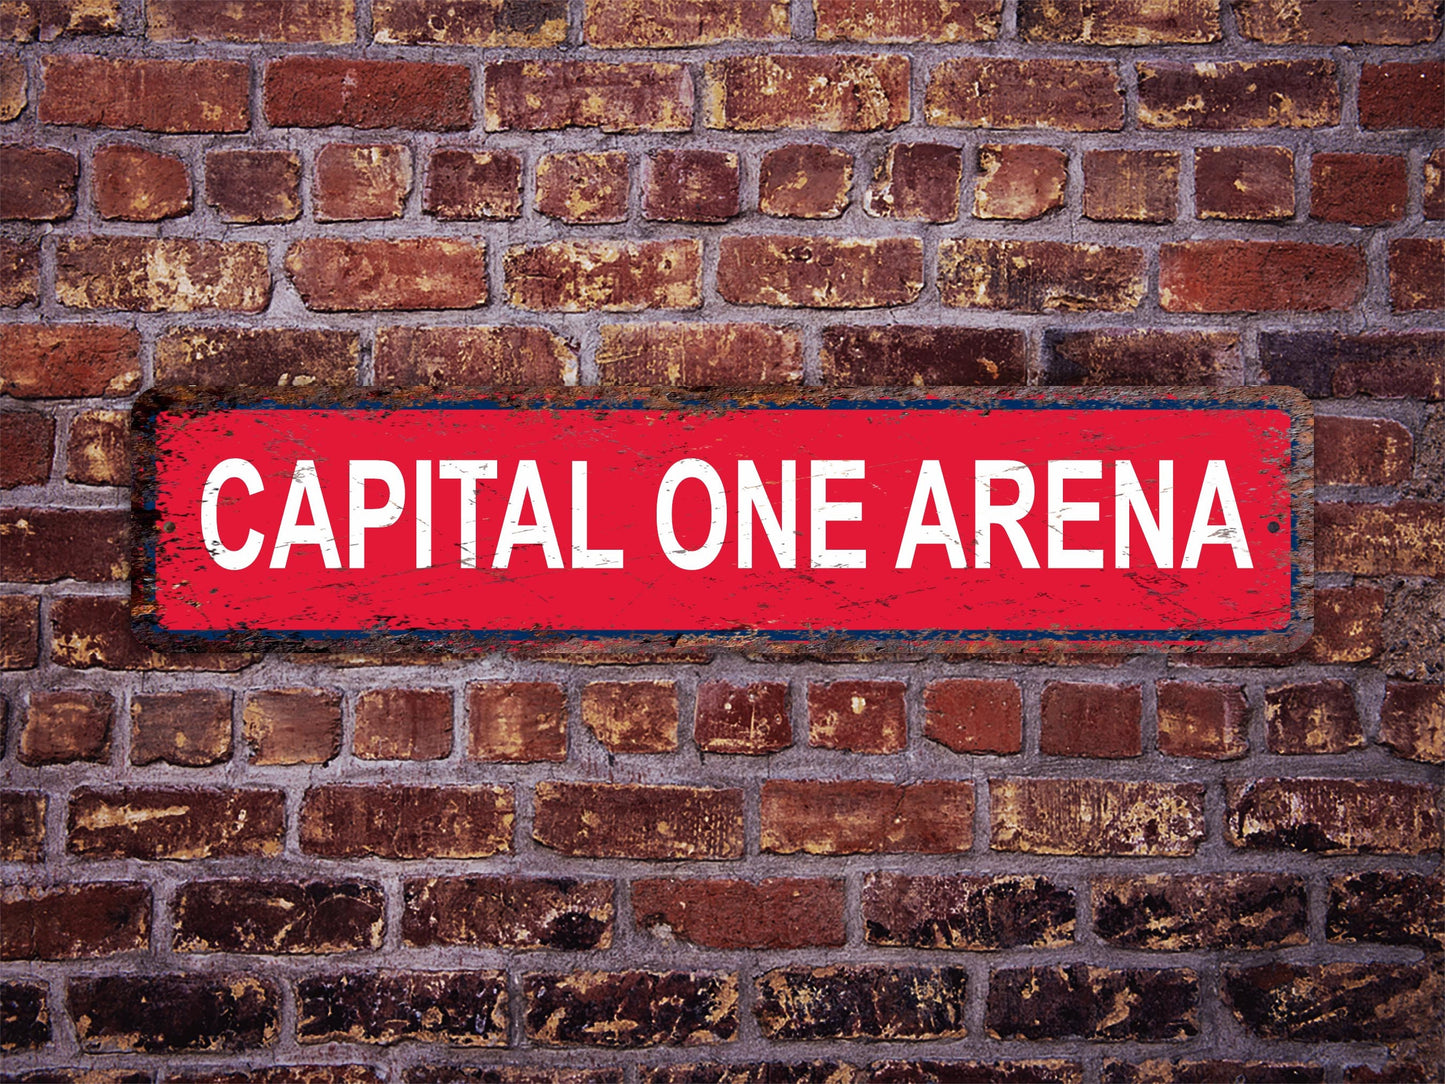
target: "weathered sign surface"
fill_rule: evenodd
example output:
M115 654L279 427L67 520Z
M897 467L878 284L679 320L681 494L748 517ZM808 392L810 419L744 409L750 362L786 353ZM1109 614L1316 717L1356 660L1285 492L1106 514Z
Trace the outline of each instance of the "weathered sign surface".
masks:
M140 449L135 506L140 527L134 607L139 632L153 644L314 644L376 637L420 643L590 647L622 643L966 651L1045 643L1087 648L1166 646L1278 651L1300 643L1310 628L1312 442L1307 402L1291 389L1074 391L1021 389L999 391L951 389L709 395L588 389L331 393L149 392L134 414Z

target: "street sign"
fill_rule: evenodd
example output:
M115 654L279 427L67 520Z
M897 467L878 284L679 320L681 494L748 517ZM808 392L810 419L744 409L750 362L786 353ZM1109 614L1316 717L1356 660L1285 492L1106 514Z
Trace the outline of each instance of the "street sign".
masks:
M160 646L345 645L372 639L446 647L511 645L586 650L665 644L758 650L1001 651L1042 644L1088 649L1171 647L1275 652L1299 645L1311 629L1312 433L1308 402L1291 389L1042 389L1016 388L694 393L587 389L494 389L479 393L153 390L136 407L138 549L133 610L141 637Z

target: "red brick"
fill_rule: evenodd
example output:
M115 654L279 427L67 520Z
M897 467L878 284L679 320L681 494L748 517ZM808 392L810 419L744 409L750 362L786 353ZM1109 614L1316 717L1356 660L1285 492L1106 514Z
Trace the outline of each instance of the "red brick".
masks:
M146 11L148 37L158 41L204 41L348 44L356 40L355 0L281 0L245 0L221 4L208 0L148 0Z
M163 692L133 696L131 704L131 763L138 765L162 762L182 767L203 767L228 761L232 751L232 697L230 691L198 689L178 692Z
M1445 147L1434 151L1425 161L1423 169L1423 186L1422 203L1423 217L1428 220L1445 220Z
M1139 686L1050 682L1043 690L1041 706L1040 752L1047 755L1123 758L1138 756L1142 751L1141 725L1142 699Z
M176 156L155 153L139 146L115 143L98 150L92 158L95 207L102 218L143 222L156 221L189 213L192 208L192 193L190 179L184 163Z
M518 155L505 151L474 151L457 148L441 148L431 155L423 201L425 211L443 220L514 219L521 213L521 160Z
M98 667L112 670L237 671L255 663L257 656L233 652L207 653L182 650L169 653L158 652L142 645L136 640L132 630L129 597L91 595L54 598L51 605L50 659L56 664L75 669Z
M961 967L840 965L825 967L782 967L767 972L756 980L757 998L753 1010L765 1038L776 1040L815 1040L912 1041L958 1039L966 1035L964 1012L966 1001L967 972Z
M1293 152L1287 147L1261 146L1246 147L1212 146L1195 149L1195 201L1197 217L1263 221L1292 218L1295 210L1294 165Z
M405 326L379 328L376 333L374 353L375 381L383 386L442 385L520 385L559 384L578 367L575 347L546 328L508 325L428 328Z
M0 580L19 583L48 583L64 580L104 583L128 578L129 513L123 509L0 508Z
M0 55L0 121L12 121L23 112L27 104L28 80L26 68L24 62L20 57L12 55Z
M841 880L774 878L755 883L739 880L643 879L632 883L632 904L638 929L651 929L667 941L675 939L708 947L728 949L782 949L845 944L844 914L844 884Z
M264 765L325 764L340 752L341 722L341 699L339 694L317 689L292 688L255 691L247 694L242 713L244 737L250 746L250 763Z
M1180 154L1176 151L1146 150L1092 150L1085 153L1083 207L1085 216L1094 220L1157 223L1173 221L1177 212Z
M1341 153L1316 153L1311 160L1311 218L1360 226L1381 225L1398 221L1403 217L1407 195L1407 160L1402 156Z
M912 303L920 295L923 280L922 245L918 238L894 237L882 239L784 236L723 236L717 272L718 293L730 303L829 308L870 308Z
M1366 275L1363 252L1350 245L1322 245L1288 241L1240 241L1218 240L1163 244L1160 251L1160 304L1168 312L1334 311L1348 309L1363 296Z
M1317 484L1385 486L1400 485L1410 478L1413 453L1413 439L1408 429L1391 419L1321 416L1316 418L1316 448L1315 475Z
M449 754L452 742L452 697L448 690L395 688L365 691L358 696L355 707L353 752L358 758L374 760L434 760L444 758Z
M564 690L559 686L546 683L474 683L468 687L467 709L469 731L468 758L475 760L512 762L565 761L567 752L567 710Z
M1142 62L1138 65L1139 121L1143 128L1215 131L1237 129L1290 128L1313 128L1337 125L1341 119L1337 64L1328 60L1263 60L1234 62Z
M509 301L517 307L541 311L579 312L590 311L639 311L650 308L687 309L701 305L701 244L698 240L638 241L560 241L532 246L518 245L509 248L504 259L505 285Z
M723 681L701 683L697 688L694 739L699 749L705 752L725 754L764 755L780 751L792 745L793 738L789 712L789 693L787 684L759 682L740 687Z
M889 0L814 0L815 36L820 41L852 41L874 43L929 43L948 44L994 40L1000 35L1002 0L914 0L906 4Z
M567 6L565 0L539 0L533 3L518 4L494 0L372 0L372 23L374 39L378 44L426 44L495 47L554 47L565 42L567 30Z
M2 790L0 794L0 861L34 863L41 861L44 847L47 798L43 793L17 790Z
M648 156L643 189L643 217L651 220L718 223L734 216L739 212L739 159L736 153L703 149L665 150L655 151Z
M0 173L6 177L6 182L0 189L0 219L12 220L53 221L71 217L76 207L76 189L78 173L78 159L69 152L53 148L3 144L0 148Z
M1323 502L1316 506L1316 569L1322 572L1349 572L1359 575L1404 575L1445 576L1445 506L1417 501L1402 501L1392 505L1354 504Z
M1344 752L1364 746L1364 739L1352 689L1343 681L1321 681L1311 683L1286 685L1268 689L1265 698L1265 717L1268 746L1271 752L1285 755Z
M1438 786L1382 780L1316 779L1226 780L1225 838L1235 847L1257 849L1284 849L1323 854L1428 854L1441 846L1440 790Z
M273 857L280 853L284 837L285 797L281 790L257 788L136 787L81 787L72 792L68 815L68 854L96 858L131 858L155 860L187 860L246 856Z
M958 148L940 144L909 143L891 145L875 171L873 183L865 193L864 208L869 216L940 223L956 221L959 211L959 189L962 173L962 154Z
M1369 44L1380 45L1426 44L1437 39L1441 30L1438 9L1428 0L1283 0L1235 0L1235 17L1243 37L1269 44L1314 45Z
M84 485L107 486L129 486L132 479L128 413L122 411L106 410L89 410L78 415L72 420L67 446L65 477L67 481Z
M1100 46L1135 46L1156 44L1216 42L1222 38L1218 0L1020 0L1017 16L1019 37L1025 41Z
M671 681L645 682L589 682L583 688L581 698L581 715L584 723L609 753L653 753L674 751L677 746L679 715L675 683Z
M1248 707L1241 686L1179 682L1159 682L1157 688L1158 749L1165 755L1217 760L1235 759L1248 754Z
M700 787L568 782L540 782L534 789L533 837L541 845L569 856L670 860L729 860L743 857L743 795L742 790Z
M992 850L1056 855L1188 857L1205 836L1203 786L1190 783L1140 782L1096 779L990 779Z
M885 325L839 325L824 327L821 362L825 382L836 385L988 386L1026 383L1027 345L1023 332L1011 329L973 328L953 325L925 326L889 324Z
M402 941L409 946L463 946L469 948L549 949L570 950L606 949L612 946L614 910L612 882L512 876L456 876L409 880L405 884L405 908L402 920Z
M57 245L56 295L61 304L82 309L116 309L144 312L230 311L253 313L264 311L270 299L271 285L266 245L260 243L200 241L178 238L111 237L64 238Z
M765 151L761 161L759 176L759 210L766 215L815 219L838 218L848 205L853 171L852 157L847 150L820 144L793 144Z
M291 243L285 259L285 268L306 306L315 311L446 309L474 308L487 302L488 293L484 244L460 239L424 238L363 240L340 238L309 238Z
M1145 254L1141 249L1050 241L998 241L969 238L943 240L939 246L939 290L943 303L950 306L1025 311L1132 311L1141 303L1145 289Z
M0 960L60 960L94 958L119 953L144 951L149 943L151 896L149 889L142 884L113 881L46 887L8 887L0 900Z
M313 190L314 214L317 221L351 221L402 217L413 180L411 153L407 146L394 144L357 144L329 143L316 154Z
M925 736L941 743L956 752L980 754L1006 754L1019 752L1021 748L1022 708L1019 686L1013 681L974 679L947 679L930 682L925 689Z
M598 128L605 132L632 133L642 131L681 132L692 128L693 82L686 65L659 62L609 63L590 61L505 61L487 63L485 77L485 130L550 130L574 127Z
M242 132L250 127L249 90L251 69L246 62L204 59L191 61L129 58L122 59L61 53L43 59L43 85L38 106L41 123L122 129L138 129L166 133L209 133Z
M737 56L706 63L705 120L707 128L743 131L770 131L802 128L836 132L856 132L895 128L907 121L910 114L910 61L903 55L781 55Z
M868 780L765 780L761 793L761 850L766 853L827 855L889 853L949 854L967 852L973 843L974 786L969 782L935 781L900 784Z
M607 1048L635 1048L661 1045L688 1046L732 1041L738 1032L738 977L736 973L633 971L614 972L530 973L523 976L522 988L526 1003L524 1017L525 1035L534 1046L546 1047L586 1045Z
M976 218L1022 220L1033 219L1064 206L1067 180L1067 153L1059 148L1025 144L981 144L978 149L978 175L975 185L973 214Z
M231 953L298 954L333 953L380 948L385 908L382 890L362 882L330 881L266 881L232 879L191 882L180 887L174 902L173 951L191 953L226 952Z
M951 127L1007 129L1046 128L1077 132L1121 130L1124 120L1124 94L1116 64L1090 60L1029 59L970 57L943 60L929 75L924 114L928 124Z
M362 129L395 128L434 130L454 130L472 127L471 70L464 65L308 56L290 56L268 62L263 79L266 123L274 127L322 127L341 125Z
M0 463L0 488L6 489L24 485L42 485L49 479L54 448L55 420L48 415L28 410L0 412L0 441L5 449L5 455Z
M12 307L38 300L40 284L39 278L40 250L38 243L30 243L0 238L0 307Z
M787 0L587 0L582 33L588 45L598 48L665 48L707 45L737 41L761 41L788 37L790 26Z
M1044 337L1044 383L1051 385L1096 386L1139 385L1143 386L1182 385L1226 387L1239 386L1244 382L1243 359L1238 334L1231 331L1177 331L1150 329L1104 328L1071 330L1047 330Z
M759 324L694 323L653 323L603 324L596 359L600 384L643 385L675 385L691 387L749 387L759 385L800 383L803 375L802 341L798 331Z
M1307 647L1310 658L1318 663L1349 663L1366 661L1377 656L1383 647L1381 623L1384 607L1384 593L1380 588L1367 585L1357 585L1349 588L1317 589L1315 596L1315 631Z
M65 36L114 34L121 29L120 0L15 0L0 11L0 40L23 42L38 40L48 42Z
M77 761L104 762L109 757L111 728L116 708L115 699L108 692L64 691L43 692L38 690L31 693L20 736L17 758L21 763L34 766L69 763Z
M542 213L569 223L586 224L622 222L627 218L630 179L627 154L621 150L597 153L558 153L543 155L536 168L535 208Z
M809 744L818 748L840 749L858 753L885 754L899 752L907 747L907 715L904 700L905 686L900 682L858 681L839 681L830 683L810 682L808 686Z
M1399 62L1379 64L1365 64L1361 70L1359 88L1359 117L1361 127L1366 129L1445 128L1445 61L1414 63Z
M246 1051L271 1046L278 1032L281 997L277 982L244 974L130 974L72 978L68 984L68 1004L76 1022L76 1037L85 1054Z
M1062 948L1073 942L1076 914L1073 892L1036 877L934 876L885 872L867 874L863 888L861 912L868 944L905 948L983 951L1029 946Z
M392 786L337 784L308 788L301 807L299 835L302 853L333 858L374 857L404 860L429 858L450 859L473 859L511 852L515 812L512 789L499 786Z
M292 221L299 216L301 205L299 190L301 174L300 156L293 151L271 150L216 150L207 152L205 159L205 182L207 202L216 209L224 221L239 223L275 223Z
M34 668L38 664L39 599L38 595L0 595L0 670L22 670ZM4 737L4 727L0 724L0 738Z
M360 336L353 331L315 329L182 327L165 332L155 344L155 380L158 385L175 384L274 386L354 385L360 359Z
M1416 237L1392 239L1389 243L1389 281L1391 309L1397 312L1445 309L1445 238Z
M1396 682L1387 682L1380 723L1380 742L1389 747L1400 757L1430 763L1445 763L1445 686L1431 684Z

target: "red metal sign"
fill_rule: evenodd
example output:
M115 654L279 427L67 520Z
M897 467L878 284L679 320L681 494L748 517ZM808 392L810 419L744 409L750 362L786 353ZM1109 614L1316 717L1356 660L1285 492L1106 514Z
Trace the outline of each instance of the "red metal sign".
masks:
M451 394L364 391L331 398L293 393L149 393L135 414L142 450L135 504L142 527L135 598L138 627L151 642L256 645L399 637L441 643L588 645L663 641L756 649L769 644L961 651L1043 642L1083 647L1188 646L1233 650L1284 650L1309 634L1312 448L1308 404L1291 389L1231 391L889 390L739 396L568 390Z

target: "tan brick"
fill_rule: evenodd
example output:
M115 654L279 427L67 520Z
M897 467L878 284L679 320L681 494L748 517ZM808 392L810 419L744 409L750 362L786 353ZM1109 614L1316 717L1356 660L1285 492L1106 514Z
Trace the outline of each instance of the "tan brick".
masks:
M84 485L109 486L129 486L132 481L132 464L130 448L129 416L126 412L109 410L87 410L72 419L67 447L65 476L67 481Z
M675 683L671 681L645 682L589 682L583 687L581 702L582 720L609 753L646 753L669 752L677 748L679 713Z
M723 236L716 279L718 293L733 304L748 304L824 308L872 308L912 303L923 289L922 246L918 239L901 237L875 239L793 236Z
M943 240L939 247L939 289L944 305L972 308L1003 309L1031 312L1054 311L1130 311L1138 307L1144 296L1145 255L1142 249L1051 241L996 241L980 239Z
M1088 856L1129 855L1168 857L1190 857L1204 837L1203 787L1197 784L1140 782L1091 779L990 779L992 850Z
M1058 148L1024 144L981 144L978 149L978 175L975 185L973 213L976 218L1023 220L1037 218L1064 205L1067 176L1067 153Z
M819 41L852 41L872 43L925 43L950 44L995 40L1001 31L1002 0L913 0L904 4L891 0L813 0L815 35Z
M1019 37L1025 41L1100 46L1139 46L1155 44L1195 44L1219 41L1222 35L1218 0L1020 0L1017 16Z
M838 132L857 132L896 128L910 118L909 58L899 55L782 55L740 56L706 63L705 120L707 128L743 131L769 131L804 128Z
M701 243L695 240L629 242L590 241L560 241L539 245L510 247L504 259L505 284L509 301L518 307L540 311L580 312L589 311L639 311L650 308L689 309L701 305Z
M265 244L250 242L225 242L114 236L63 239L57 244L56 297L63 305L84 309L115 309L144 312L228 311L254 313L265 310L271 295L271 281Z

